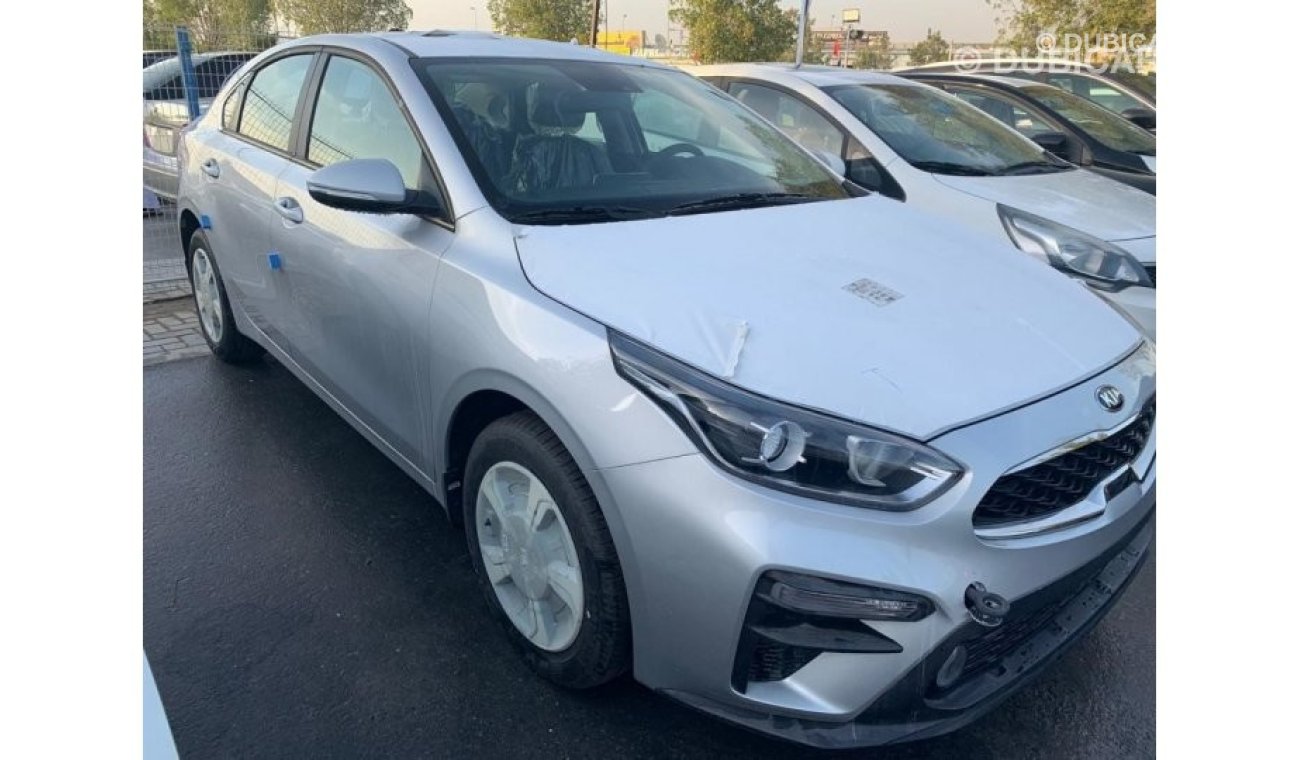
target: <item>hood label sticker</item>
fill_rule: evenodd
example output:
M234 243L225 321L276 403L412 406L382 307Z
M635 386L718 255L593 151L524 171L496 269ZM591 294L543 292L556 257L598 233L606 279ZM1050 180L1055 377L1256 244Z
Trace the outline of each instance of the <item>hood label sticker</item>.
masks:
M885 306L902 298L902 294L876 281L866 278L862 278L845 285L843 289L878 306Z

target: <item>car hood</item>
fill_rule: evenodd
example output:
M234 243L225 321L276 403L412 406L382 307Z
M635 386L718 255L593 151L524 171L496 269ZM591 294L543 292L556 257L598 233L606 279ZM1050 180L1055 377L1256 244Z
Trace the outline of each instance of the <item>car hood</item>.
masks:
M1012 407L1079 382L1127 354L1140 340L1131 325L1084 287L1010 247L982 242L979 236L879 195L863 198L617 223L518 227L516 241L521 264L533 285L551 298L692 365L754 392L925 439L953 426Z
M1047 174L995 177L932 175L938 182L954 189L991 201L1016 208L1076 229L1106 241L1126 240L1154 236L1156 232L1156 209L1155 196L1091 172L1080 170L1072 170Z

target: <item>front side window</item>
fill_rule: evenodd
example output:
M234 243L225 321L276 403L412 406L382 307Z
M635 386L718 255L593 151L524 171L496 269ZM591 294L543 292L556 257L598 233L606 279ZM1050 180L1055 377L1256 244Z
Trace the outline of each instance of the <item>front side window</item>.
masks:
M427 187L430 177L420 144L384 80L369 66L349 58L334 56L328 62L311 122L307 159L321 166L351 159L368 158L386 158L398 168L408 189L417 190Z
M518 221L542 221L548 212L571 213L581 210L601 222L614 213L620 218L726 210L742 202L755 205L847 198L842 181L773 128L709 85L682 72L646 66L602 62L500 59L428 59L418 63L423 79L487 197L505 217Z
M1090 101L1054 87L1039 85L1031 85L1022 88L1025 93L1042 105L1060 114L1099 142L1114 150L1136 153L1142 155L1155 155L1156 140L1154 135L1124 118Z
M254 74L246 93L237 131L251 139L282 151L288 151L294 114L313 55L309 53L289 56L275 61L260 69Z
M808 149L838 156L843 152L844 136L836 126L813 108L796 97L778 90L749 82L736 82L730 86L731 94L741 102L753 109L798 143Z
M977 107L928 86L885 84L834 85L825 89L828 94L860 120L907 162L925 171L948 174L999 174L1024 167L1040 171L1062 171L1068 168L1064 163L1044 156L1043 149L1022 137Z
M951 86L945 86L946 91L1027 137L1032 138L1041 134L1060 131L1057 127L1039 115L1026 109L1014 100L995 91Z

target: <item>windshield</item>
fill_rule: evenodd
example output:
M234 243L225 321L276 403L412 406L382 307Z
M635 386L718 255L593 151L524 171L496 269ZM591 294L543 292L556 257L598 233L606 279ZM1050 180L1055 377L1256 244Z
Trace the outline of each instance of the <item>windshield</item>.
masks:
M1126 119L1087 100L1054 87L1043 85L1032 85L1021 88L1025 93L1041 104L1057 112L1101 143L1115 150L1154 156L1156 148L1155 136Z
M524 223L580 223L841 198L848 197L840 179L771 126L711 86L683 72L639 65L565 60L475 59L425 59L419 63L425 83L488 200L505 218Z
M1070 166L1045 154L1042 148L1002 124L979 109L929 86L894 84L863 84L825 87L825 91L861 121L906 161L922 170L946 174L1000 174L1010 171L1054 172L1067 170Z

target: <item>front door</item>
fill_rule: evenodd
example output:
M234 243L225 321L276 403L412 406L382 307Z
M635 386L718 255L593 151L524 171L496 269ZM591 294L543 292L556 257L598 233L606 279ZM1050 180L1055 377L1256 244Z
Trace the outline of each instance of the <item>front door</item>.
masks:
M386 158L398 168L411 191L438 193L431 165L386 80L365 62L335 54L326 62L315 107L303 116L309 131L305 158L310 167L294 162L281 173L275 193L280 215L272 225L272 243L279 257L279 270L273 273L284 302L282 325L287 353L330 394L410 463L424 470L429 456L424 435L431 342L430 307L439 259L454 235L446 223L407 214L362 214L327 207L310 198L306 181L316 167L356 158Z

